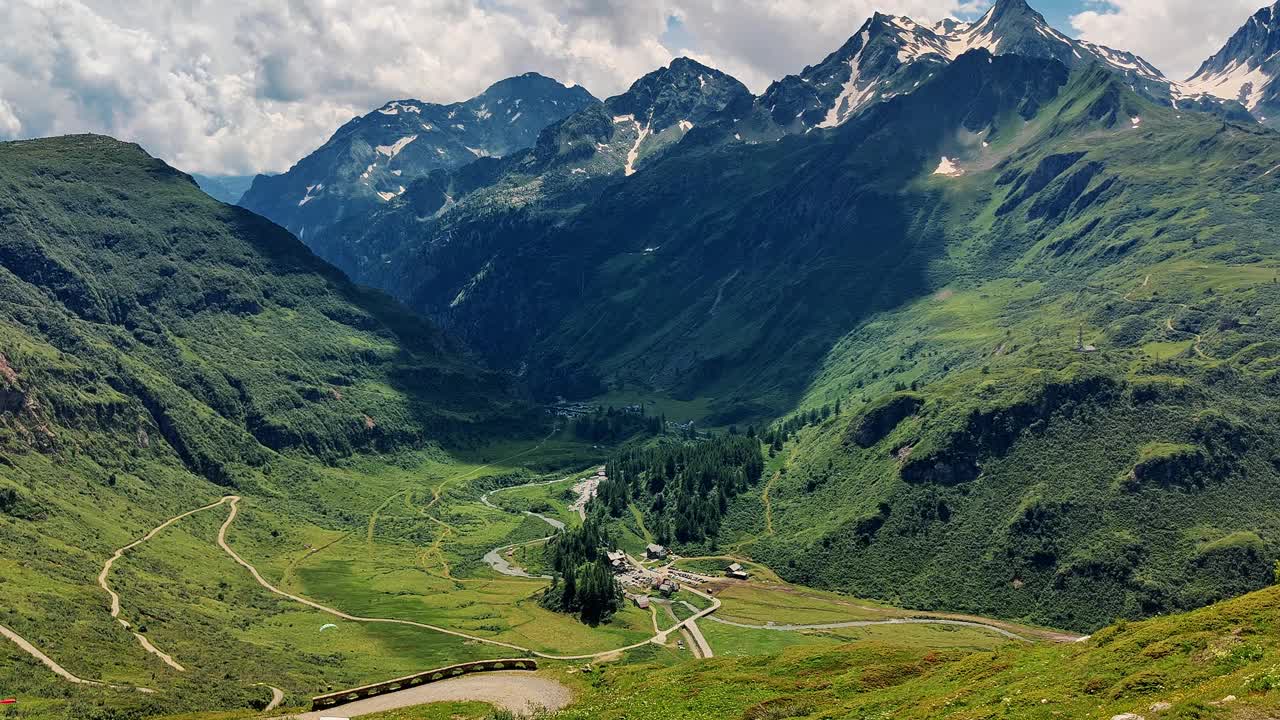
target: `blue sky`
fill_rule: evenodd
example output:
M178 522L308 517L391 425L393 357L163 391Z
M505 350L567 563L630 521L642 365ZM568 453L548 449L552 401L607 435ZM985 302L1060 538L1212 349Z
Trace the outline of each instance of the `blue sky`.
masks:
M1039 0L1038 2L1034 1L1031 4L1044 15L1051 25L1063 32L1074 36L1076 33L1069 20L1070 16L1084 10L1085 3L1080 0Z

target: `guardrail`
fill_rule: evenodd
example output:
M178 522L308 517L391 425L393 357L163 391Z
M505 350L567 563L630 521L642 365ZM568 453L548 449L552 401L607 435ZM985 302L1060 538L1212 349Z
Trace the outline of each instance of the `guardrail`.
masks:
M537 661L529 658L518 658L469 662L428 671L396 679L318 696L312 698L312 711L325 709L367 698L479 672L519 670L533 671L538 669Z

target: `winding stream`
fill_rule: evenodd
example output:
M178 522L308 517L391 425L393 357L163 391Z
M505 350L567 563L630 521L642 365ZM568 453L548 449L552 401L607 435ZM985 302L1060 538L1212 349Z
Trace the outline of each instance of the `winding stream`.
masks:
M566 527L565 522L531 511L522 511L524 515L541 519L557 532L551 535L533 540L494 548L484 555L484 561L497 572L505 576L525 578L551 580L551 576L541 575L533 575L518 567L512 565L506 556L507 552L516 548L547 542ZM541 487L573 481L580 472L570 476L556 480L527 483L522 485L500 488L486 492L480 498L480 502L489 508L506 512L511 512L495 505L489 500L490 496L496 493L532 487ZM592 477L580 479L574 487L576 493L580 487L589 488Z

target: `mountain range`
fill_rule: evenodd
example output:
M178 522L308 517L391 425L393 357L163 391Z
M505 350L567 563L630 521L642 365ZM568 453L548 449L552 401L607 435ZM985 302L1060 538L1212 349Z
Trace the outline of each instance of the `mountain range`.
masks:
M1273 82L1280 71L1280 2L1270 7L1258 10L1218 53L1204 62L1195 74L1184 84L1190 91L1203 93L1239 103L1248 109L1259 121L1272 127L1280 127L1280 114L1276 105L1280 99L1280 86Z
M627 172L655 148L669 144L714 112L731 111L735 140L750 142L774 140L783 135L833 128L870 105L911 91L970 49L1058 60L1069 68L1096 63L1116 73L1136 92L1154 100L1243 120L1250 113L1261 122L1268 122L1279 23L1275 6L1260 11L1185 83L1170 79L1152 64L1135 54L1071 38L1055 29L1023 0L1000 0L972 24L949 19L929 26L906 18L876 13L842 46L819 63L773 83L758 97L749 98L749 90L724 74L684 58L645 77L624 94L602 105L621 126L612 134L614 163ZM244 206L273 219L306 240L346 216L362 214L403 194L413 181L439 169L456 169L482 157L502 157L531 148L544 128L596 102L582 87L568 88L534 73L503 81L471 100L446 106L410 100L394 101L342 127L326 144L281 176L261 178L243 197ZM711 105L687 109L691 117L657 116L655 125L626 106L661 88L693 98L679 79L693 68L701 83L714 78ZM678 133L661 134L675 125Z
M483 284L495 282L508 303L514 287L542 287L531 278L494 280L515 263L506 253L519 253L519 264L536 278L559 278L550 285L562 291L600 273L582 255L564 218L590 216L590 201L626 191L621 182L670 153L700 158L713 147L757 146L817 132L829 133L879 104L919 90L969 50L1053 60L1070 70L1098 67L1113 75L1129 92L1156 103L1190 112L1199 109L1239 123L1251 118L1236 102L1200 99L1135 55L1071 39L1054 30L1022 0L1001 0L973 24L947 21L927 28L906 18L874 15L849 42L819 64L773 84L759 98L724 74L685 58L636 82L626 93L589 107L546 129L533 148L450 171L442 169L366 215L335 223L306 239L312 248L362 282L386 289L432 317L500 367L529 369L594 391L604 382L672 387L669 378L681 377L682 392L703 392L696 379L709 376L704 363L740 365L723 357L692 359L709 351L697 343L685 343L681 364L658 369L651 358L639 367L586 361L568 348L580 344L560 334L566 326L564 300L543 296L516 315L495 313L484 298ZM558 235L547 241L572 251L538 253L530 249L543 227ZM662 252L663 243L648 238L625 251L642 255ZM561 265L580 276L574 282L539 263ZM529 237L500 239L496 227ZM1022 110L1029 118L1038 110L1032 98ZM608 250L623 250L612 237Z
M1209 499L1258 493L1275 471L1218 448L1257 420L1242 388L1265 395L1266 363L1240 370L1238 394L1214 383L1217 364L1270 338L1269 323L1253 312L1268 304L1272 250L1262 241L1279 163L1269 131L1234 98L1213 98L1167 78L1140 57L1064 37L1021 0L999 0L978 22L925 25L877 14L836 54L755 96L732 78L686 58L641 79L626 92L552 123L527 150L430 173L387 202L306 237L312 248L363 283L384 289L436 321L490 366L517 376L540 398L585 397L629 387L707 403L711 425L759 422L850 398L869 423L912 428L853 444L841 424L801 435L800 459L773 488L772 535L750 544L786 576L920 606L934 603L1086 629L1118 614L1140 615L1203 605L1232 583L1199 548L1213 539L1270 526L1271 519ZM1082 405L1124 420L1108 458L1061 454L1039 475L1086 478L1047 488L1025 482L1019 433L1038 432L1047 448L1071 447L1082 427L1058 415ZM1171 495L1180 535L1156 537L1142 518L1163 505L1139 479L1175 446L1236 478L1186 498ZM726 522L744 537L760 534L758 506L749 502ZM1266 581L1270 550L1242 559L1248 589ZM955 549L928 567L891 560L917 557L923 547ZM1087 521L1132 501L1145 507L1097 526ZM1199 541L1184 533L1211 517L1216 530ZM1223 56L1252 51L1260 41L1231 41ZM985 385L987 377L1002 379L971 401L960 388ZM945 331L964 316L984 329ZM945 523L922 509L950 507ZM1218 273L1255 281L1220 283Z
M1270 717L1280 705L1275 612L1280 464L1280 140L1271 118L1280 11L1262 9L1188 81L1173 81L1139 56L1066 37L1022 0L997 0L978 21L929 24L876 13L835 53L756 94L729 74L681 57L606 100L534 73L508 79L459 104L396 100L351 121L283 175L256 177L237 202L234 178L193 178L129 143L87 135L0 144L0 579L12 631L106 684L155 681L157 694L98 686L72 688L5 641L0 683L36 688L58 717L143 717L262 707L272 677L297 705L316 693L467 659L536 651L580 696L564 717L1111 717ZM812 623L778 626L775 606L702 628L723 657L686 664L649 609L621 608L619 622L590 628L537 603L547 526L569 524L590 551L672 544L687 573L741 561L763 582L712 584L716 595L679 594L689 612L757 591ZM849 614L887 610L800 585L891 603L905 613L965 613L888 643ZM857 646L795 648L837 628L860 633ZM1014 644L969 646L974 614ZM698 456L723 440L741 468ZM120 597L101 592L113 577L136 628L114 616ZM575 434L591 423L619 444ZM1023 631L1071 643L1021 643ZM165 662L152 640L192 667Z
M482 94L465 102L444 105L397 99L344 125L323 145L286 172L274 176L258 175L238 204L270 218L304 239L344 217L366 212L401 195L412 182L436 169L460 167L482 157L501 156L530 146L545 127L595 100L583 87L568 87L533 72L496 83Z

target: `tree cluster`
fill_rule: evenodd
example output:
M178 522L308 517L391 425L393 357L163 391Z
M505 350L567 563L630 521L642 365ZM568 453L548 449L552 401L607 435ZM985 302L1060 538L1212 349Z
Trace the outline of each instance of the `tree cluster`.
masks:
M770 447L771 451L776 452L781 450L785 442L801 429L810 425L816 425L826 420L832 416L841 414L841 404L838 399L834 406L828 404L821 407L798 413L767 430L763 436L763 442Z
M577 614L583 623L594 626L605 622L622 607L624 600L621 588L614 577L606 557L606 550L609 546L609 537L597 519L592 516L581 527L564 530L548 544L548 559L553 571L553 585L544 592L540 602L543 607L557 612Z
M614 517L621 517L633 500L639 504L657 541L664 544L701 542L717 535L721 521L732 499L759 481L763 472L764 462L759 441L755 437L732 434L692 442L668 443L626 449L608 463L608 480L599 487L598 499Z
M575 437L588 442L606 444L616 444L640 434L657 435L662 433L665 425L665 418L660 416L649 416L644 413L642 406L638 412L609 408L573 419L571 426Z

